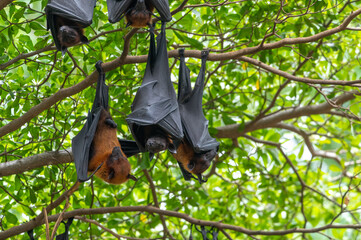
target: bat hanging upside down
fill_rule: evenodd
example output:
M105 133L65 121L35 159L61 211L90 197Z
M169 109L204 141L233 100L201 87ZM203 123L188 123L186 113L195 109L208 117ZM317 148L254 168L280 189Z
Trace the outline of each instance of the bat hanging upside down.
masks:
M154 8L150 0L135 0L133 4L129 7L125 16L127 21L127 27L131 26L135 28L140 28L145 27L151 24L151 19L153 14Z
M66 50L67 47L70 47L75 45L81 42L85 43L89 43L88 39L84 35L84 30L79 24L75 22L59 16L55 16L56 27L58 30L57 37L61 45L62 49Z
M95 175L107 182L113 184L120 184L126 182L128 179L137 180L134 176L130 174L131 168L130 164L127 158L123 152L119 143L116 132L117 125L112 119L108 111L102 109L95 135L93 141L91 145L90 155L90 159L88 167L88 172L94 172L101 164L101 167L96 171Z
M186 139L184 138L180 144L177 148L176 153L172 153L172 154L177 161L181 163L185 170L197 176L199 181L202 182L202 175L201 175L204 171L208 169L213 159L216 155L217 153L216 149L207 151L206 152L196 153L192 147Z

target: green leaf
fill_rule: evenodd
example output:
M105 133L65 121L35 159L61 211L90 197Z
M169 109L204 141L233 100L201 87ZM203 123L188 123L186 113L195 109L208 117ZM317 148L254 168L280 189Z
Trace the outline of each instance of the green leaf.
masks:
M7 212L4 213L5 219L6 221L13 224L17 224L18 220L19 219L15 216L17 215L12 214L12 213L7 211Z

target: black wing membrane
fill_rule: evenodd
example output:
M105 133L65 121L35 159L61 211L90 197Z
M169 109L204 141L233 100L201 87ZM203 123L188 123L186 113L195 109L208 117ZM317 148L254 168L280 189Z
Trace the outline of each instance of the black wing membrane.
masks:
M160 16L161 21L166 22L167 22L171 21L172 17L169 6L169 4L168 0L149 0L150 2L157 10Z
M119 142L121 146L121 148L126 156L126 157L130 157L135 155L141 152L136 142L131 140L122 139L118 139Z
M208 121L205 117L202 108L202 100L204 85L206 62L208 51L202 51L202 65L193 90L191 90L190 71L185 63L184 53L184 49L179 50L180 58L179 78L178 89L178 99L180 115L181 115L182 124L185 136L193 148L196 153L206 152L212 150L218 150L219 144L216 140L210 136L208 129Z
M115 23L121 20L124 16L129 10L130 8L136 4L137 0L107 0L108 16L109 22L111 23ZM160 16L160 20L164 22L168 22L171 21L172 17L169 7L169 5L168 0L146 0L144 1L148 2L153 5L155 9L157 9L158 12Z
M153 28L151 28L150 39L150 45L147 64L143 81L137 92L131 107L132 113L128 115L126 120L128 124L133 136L139 147L140 151L145 152L145 139L144 126L153 126L158 127L168 134L173 140L177 141L183 139L183 131L175 92L170 77L165 31L165 24L163 21L160 35L158 37L158 45L156 49Z
M110 23L115 23L121 20L122 18L126 13L134 0L107 0L108 15L108 19Z
M105 74L101 66L102 61L98 61L96 65L99 75L96 91L96 93L92 108L88 113L87 120L85 124L81 130L72 140L72 150L77 173L78 181L82 182L86 181L90 179L92 175L88 178L88 168L90 157L90 150L91 146L97 127L101 113L102 108L108 110L108 101L109 97L108 92L108 87L105 83ZM135 141L119 139L120 144L122 149L127 156L132 156L140 152Z
M56 46L59 51L62 50L60 42L57 37L59 28L55 20L56 16L59 16L75 22L79 24L83 28L90 26L92 22L94 8L96 4L96 0L49 0L45 10L47 17L47 29L50 29Z
M85 124L81 130L72 140L72 150L77 173L78 181L83 182L89 180L88 176L88 168L91 143L92 143L96 130L99 120L102 108L108 109L108 87L105 83L105 75L101 67L101 61L96 62L96 67L99 73L99 76L96 91L96 95L93 103L92 110L88 112L87 120Z

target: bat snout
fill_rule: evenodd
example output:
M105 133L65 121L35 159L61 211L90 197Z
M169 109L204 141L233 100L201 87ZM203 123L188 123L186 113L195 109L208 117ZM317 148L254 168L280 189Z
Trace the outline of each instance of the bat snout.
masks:
M149 152L154 153L156 153L167 149L168 143L167 145L167 141L164 137L158 136L154 137L152 137L147 140L146 144L146 148Z

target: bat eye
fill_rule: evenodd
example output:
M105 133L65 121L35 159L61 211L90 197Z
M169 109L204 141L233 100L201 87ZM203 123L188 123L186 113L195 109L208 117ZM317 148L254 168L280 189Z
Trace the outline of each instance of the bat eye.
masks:
M187 165L189 169L190 170L192 171L195 166L195 163L194 162L191 162Z
M110 168L109 171L108 179L110 180L114 178L115 176L115 172L113 168Z

